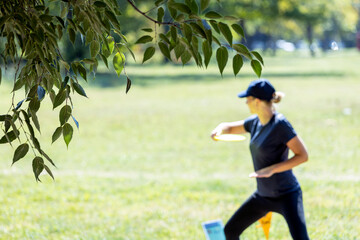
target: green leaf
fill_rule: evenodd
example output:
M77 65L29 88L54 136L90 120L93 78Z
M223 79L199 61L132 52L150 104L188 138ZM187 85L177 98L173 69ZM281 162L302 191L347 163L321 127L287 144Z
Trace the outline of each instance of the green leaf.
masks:
M62 28L65 28L65 24L63 19L61 17L57 16L56 17L57 19L60 24L61 24Z
M67 122L71 115L72 111L71 107L68 105L66 105L62 107L59 113L59 120L61 125L65 124Z
M81 85L75 82L74 81L73 86L74 90L79 94L85 97L87 97L87 96L84 90Z
M264 66L264 64L262 56L256 51L251 51L252 54L260 61L263 66Z
M170 16L174 19L178 18L177 17L177 10L169 5L168 4L168 9L170 13Z
M77 69L81 77L86 81L87 81L87 73L85 68L82 64L78 63L77 65Z
M45 152L41 150L41 152L39 152L43 155L41 156L44 156L55 168L56 166L52 160Z
M12 118L12 116L7 114L8 115L0 115L0 121L5 121ZM25 99L21 101L22 103Z
M101 1L95 1L94 4L96 7L101 8L106 8L107 7L106 3L105 3Z
M54 109L60 105L65 101L66 97L66 93L63 89L62 91L59 91L59 92L56 96L53 103L53 109Z
M18 90L24 85L26 81L25 82L25 78L20 78L15 82L14 87L12 91L13 92L17 91Z
M173 26L171 26L170 29L171 37L176 44L177 41L177 31L175 27Z
M233 70L235 77L238 74L243 65L243 60L240 54L236 54L233 59Z
M30 109L31 118L35 126L39 132L41 132L40 129L40 124L38 120L38 118L35 111L31 110Z
M232 27L235 31L237 33L243 38L245 38L245 36L243 28L238 24L233 24L231 25Z
M136 44L144 44L152 41L153 39L154 38L148 35L146 35L141 37L136 41L135 45Z
M223 35L229 44L231 47L232 45L232 39L233 39L231 31L227 24L220 22L219 21L218 26L220 31Z
M96 61L93 59L83 58L85 59L80 60L83 62L87 64L96 64Z
M113 37L107 37L106 42L103 42L102 47L102 54L107 58L112 54L115 46L115 43Z
M261 76L262 68L260 63L258 62L260 61L254 60L251 61L251 66L253 70L260 79Z
M208 40L205 40L202 44L202 48L204 56L204 62L207 69L207 67L210 61L212 54L212 48Z
M13 163L11 164L13 164L22 158L26 155L29 149L29 145L26 143L19 145L15 151L14 154L13 159Z
M234 44L233 47L233 49L237 50L236 51L250 60L252 60L253 59L250 53L250 52L246 46L242 44Z
M131 87L131 79L130 81L129 77L127 77L127 83L126 90L126 94L127 94Z
M2 71L0 66L0 84L1 86L2 78Z
M30 90L28 92L28 96L27 94L28 99L26 100L29 100L35 98L37 93L37 85L33 85L35 86L32 86Z
M29 103L29 108L35 112L37 112L40 107L40 102L37 97L34 97L34 99L33 97Z
M155 3L156 6L158 6L162 4L162 3L166 1L164 0L157 0Z
M161 42L159 42L158 45L160 49L160 50L164 56L168 58L170 60L171 60L170 53L169 49L165 43Z
M22 112L25 119L25 122L27 126L31 136L32 139L33 137L34 139L35 135L32 125L31 125L29 117L27 113L25 112L27 111L21 110L21 112Z
M224 20L233 21L240 21L240 18L232 16L226 15L228 16L224 16L223 18Z
M108 62L106 57L101 53L100 54L100 55L107 68L110 68L108 66Z
M33 144L38 151L41 152L42 151L40 145L40 144L37 138L33 136L31 136L31 141L32 139Z
M214 11L210 11L206 13L205 16L207 18L216 19L223 18L221 17L223 16L218 13Z
M185 46L181 43L180 43L176 45L174 49L175 55L177 60L178 59L179 59L184 52L185 50Z
M192 39L192 29L187 23L183 23L182 25L183 29L182 30L183 34L190 43Z
M196 15L198 14L199 10L198 4L197 4L196 0L185 0L185 4L190 7L191 10L191 14L192 13Z
M119 53L116 53L113 59L113 65L116 72L119 77L124 67L125 61L125 57L123 53L117 52Z
M214 30L218 33L220 33L220 28L219 30L218 24L215 20L211 20L209 21Z
M142 64L143 63L148 60L152 58L151 57L155 54L155 48L153 47L149 47L145 50L143 60Z
M217 61L218 65L221 75L222 75L224 69L227 63L228 59L228 52L226 48L222 46L217 49L216 56Z
M44 165L44 167L46 171L51 177L54 181L55 180L53 175L51 171L48 166Z
M175 21L178 22L183 22L185 19L185 15L184 14L180 14L176 17Z
M165 34L161 33L159 35L160 39L169 44L170 46L171 43L169 39L167 38Z
M53 143L59 138L62 133L62 127L60 127L56 128L56 129L52 136L52 143Z
M76 33L75 32L72 28L70 28L68 29L69 37L70 41L74 44L75 44Z
M181 3L169 3L169 7L171 6L173 8L181 12L183 12L187 14L190 14L191 13L191 9L185 4Z
M203 10L207 9L208 5L209 7L210 0L201 0L200 3L201 7L201 11L205 11Z
M5 134L0 140L0 144L9 143L10 143L16 139L20 132L16 132L15 134L14 130L12 131L11 131Z
M204 38L205 38L207 37L205 32L203 28L200 28L202 27L198 24L194 22L191 22L190 24L194 30L194 31L198 33Z
M165 13L164 8L160 7L159 9L158 7L157 18L158 23L159 22L163 22L163 18Z
M59 61L69 72L70 68L70 67L68 63L60 59Z
M181 56L181 60L183 64L184 65L189 62L192 56L189 52L185 50L183 54Z
M42 22L51 22L52 20L52 16L45 14L40 15L39 17Z
M15 135L19 140L20 141L21 141L19 137L19 132L14 122L17 121L15 120L17 119L13 120L13 117L10 118L5 121L5 132L7 132L10 127L6 125L9 123L12 127L12 128L14 131ZM15 118L15 115L14 116Z
M151 28L144 28L140 30L143 30L141 31L149 32L153 32L153 29Z
M90 54L92 58L95 58L97 56L100 51L100 45L98 41L94 40L92 42L91 40L90 47Z
M107 10L106 9L105 14L110 21L111 21L113 25L119 29L120 27L119 23L115 15L112 11Z
M33 159L32 166L35 177L37 181L40 181L39 176L43 170L44 168L44 162L42 158L38 156Z
M63 131L62 132L64 140L68 148L68 146L72 138L73 133L73 129L71 125L69 123L65 123L63 127Z

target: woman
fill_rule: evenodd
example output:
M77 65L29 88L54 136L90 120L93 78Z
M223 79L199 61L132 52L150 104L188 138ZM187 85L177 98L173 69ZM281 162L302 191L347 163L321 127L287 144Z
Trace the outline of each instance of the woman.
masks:
M255 171L248 176L257 179L257 189L242 205L234 214L227 223L224 229L225 235L227 240L238 240L241 233L249 226L270 211L279 213L284 217L288 225L292 238L302 240L309 239L306 227L304 214L301 188L297 180L292 171L292 168L308 160L308 155L304 144L285 117L281 114L276 112L273 105L281 100L282 95L276 92L274 88L268 80L262 79L251 82L248 89L238 94L238 97L245 98L250 111L253 115L243 121L221 123L211 133L212 138L217 135L226 133L237 134L242 134L249 132L251 136L250 145L250 149L253 161ZM295 155L289 159L288 156L289 148Z

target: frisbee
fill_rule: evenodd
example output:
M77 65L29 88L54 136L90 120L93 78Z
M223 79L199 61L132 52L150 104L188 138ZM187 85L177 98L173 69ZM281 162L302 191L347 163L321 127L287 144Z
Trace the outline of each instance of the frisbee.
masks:
M214 136L214 140L218 141L222 141L233 142L242 141L246 139L246 137L242 135L238 134L220 134L222 135L218 135Z

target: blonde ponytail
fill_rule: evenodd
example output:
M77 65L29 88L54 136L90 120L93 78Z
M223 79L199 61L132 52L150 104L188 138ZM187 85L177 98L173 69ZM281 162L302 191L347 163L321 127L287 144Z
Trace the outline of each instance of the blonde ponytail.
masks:
M273 97L271 101L273 103L279 103L285 95L283 92L275 92L273 95Z

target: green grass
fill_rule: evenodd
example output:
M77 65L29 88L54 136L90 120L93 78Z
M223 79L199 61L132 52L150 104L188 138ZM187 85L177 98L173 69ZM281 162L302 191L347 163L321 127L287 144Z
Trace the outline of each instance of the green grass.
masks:
M248 148L248 141L237 143L214 142L209 137L210 132L219 122L243 119L250 114L243 100L236 99L237 92L245 88L254 77L247 62L243 70L235 80L229 68L222 79L215 65L206 70L190 66L157 65L147 66L129 65L127 71L133 82L132 90L125 96L124 79L118 79L112 74L99 73L97 81L118 87L101 89L92 86L85 88L89 99L75 97L74 115L80 123L80 130L75 132L68 150L61 138L51 146L51 135L59 123L57 112L52 110L48 96L43 102L39 113L42 129L41 140L43 149L51 155L59 168L53 170L56 180L52 181L48 175L41 175L42 183L36 183L31 170L31 154L11 167L13 149L6 145L0 145L0 239L70 239L147 240L162 239L197 240L204 239L201 222L221 218L224 223L255 188L255 181L247 177L252 170L251 157ZM328 54L314 59L292 54L279 57L265 57L263 76L269 78L279 91L285 91L286 95L278 110L285 114L307 145L311 159L294 170L303 188L307 224L311 239L359 239L360 183L358 159L360 155L360 87L359 52L352 51ZM274 214L270 231L270 239L290 239L286 223L280 215ZM0 113L6 112L10 105L10 81L4 81L0 88ZM242 239L265 239L261 229L255 227L256 223L244 232ZM351 108L351 115L344 114L345 108ZM17 96L15 101L21 100L23 96Z

